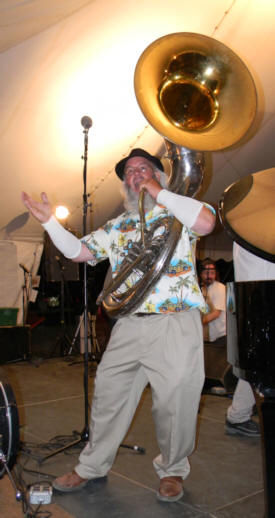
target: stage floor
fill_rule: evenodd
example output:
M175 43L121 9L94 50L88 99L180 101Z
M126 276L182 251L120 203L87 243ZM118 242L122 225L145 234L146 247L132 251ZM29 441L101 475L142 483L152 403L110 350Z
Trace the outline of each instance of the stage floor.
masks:
M120 448L112 469L107 479L91 483L78 493L65 495L54 493L50 506L42 506L41 510L50 511L55 518L90 518L97 517L120 518L183 518L261 518L264 514L264 498L262 468L261 443L259 439L225 435L224 426L226 410L230 402L229 397L202 394L198 423L196 449L190 458L191 472L184 484L185 494L182 500L174 504L161 503L156 500L155 493L158 487L158 479L152 467L152 460L158 453L151 413L151 391L146 387L132 426L123 444L136 445L146 449L144 455L127 448ZM15 394L20 418L20 434L25 450L19 454L15 467L18 472L23 466L32 472L22 470L22 477L26 485L47 480L71 470L76 463L81 446L53 456L41 464L40 460L66 442L72 440L73 431L82 431L84 426L83 355L69 357L33 358L29 361L5 364L1 367L8 376L10 384ZM0 481L1 517L7 518L23 516L20 502L16 502L13 489L6 474ZM92 396L96 365L89 362L89 400ZM81 362L71 365L73 360Z

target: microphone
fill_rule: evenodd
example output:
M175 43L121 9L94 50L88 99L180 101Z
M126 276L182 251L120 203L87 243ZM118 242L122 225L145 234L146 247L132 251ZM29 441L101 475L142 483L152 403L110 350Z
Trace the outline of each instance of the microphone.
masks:
M28 269L22 264L20 263L19 265L23 270L25 273L29 274L30 273Z
M92 119L86 115L81 118L81 124L84 128L84 129L88 130L92 125Z

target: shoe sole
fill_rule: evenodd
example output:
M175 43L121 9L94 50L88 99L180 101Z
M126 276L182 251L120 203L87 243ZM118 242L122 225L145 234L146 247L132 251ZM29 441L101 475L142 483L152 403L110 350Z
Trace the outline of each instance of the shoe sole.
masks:
M160 501L167 502L175 502L179 500L183 497L184 493L183 489L178 495L174 496L167 496L161 495L158 491L156 495L158 500Z
M76 492L80 490L86 486L88 484L89 480L82 482L78 485L73 487L62 486L53 481L52 485L54 489L60 492L69 493Z

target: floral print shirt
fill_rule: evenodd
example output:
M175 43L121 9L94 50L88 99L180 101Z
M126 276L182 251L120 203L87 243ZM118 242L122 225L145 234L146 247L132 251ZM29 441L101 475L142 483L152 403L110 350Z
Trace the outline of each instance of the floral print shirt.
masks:
M198 236L183 225L181 235L169 265L143 302L135 311L145 313L168 313L196 308L205 313L205 301L199 288L195 268L195 245ZM93 265L109 257L114 277L118 272L125 255L125 247L130 239L136 243L141 239L140 220L138 213L128 211L123 213L115 219L109 221L102 227L88 235L83 237L82 241L94 255L95 261L89 263ZM170 215L167 209L157 204L153 209L145 214L146 229L150 227L156 220ZM128 282L134 282L135 273L131 273L132 277Z

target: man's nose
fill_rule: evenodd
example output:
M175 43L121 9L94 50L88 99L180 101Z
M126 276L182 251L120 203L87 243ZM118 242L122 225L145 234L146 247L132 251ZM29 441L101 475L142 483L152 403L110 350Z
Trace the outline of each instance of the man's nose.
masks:
M140 167L137 167L133 169L133 174L140 173L142 171Z

